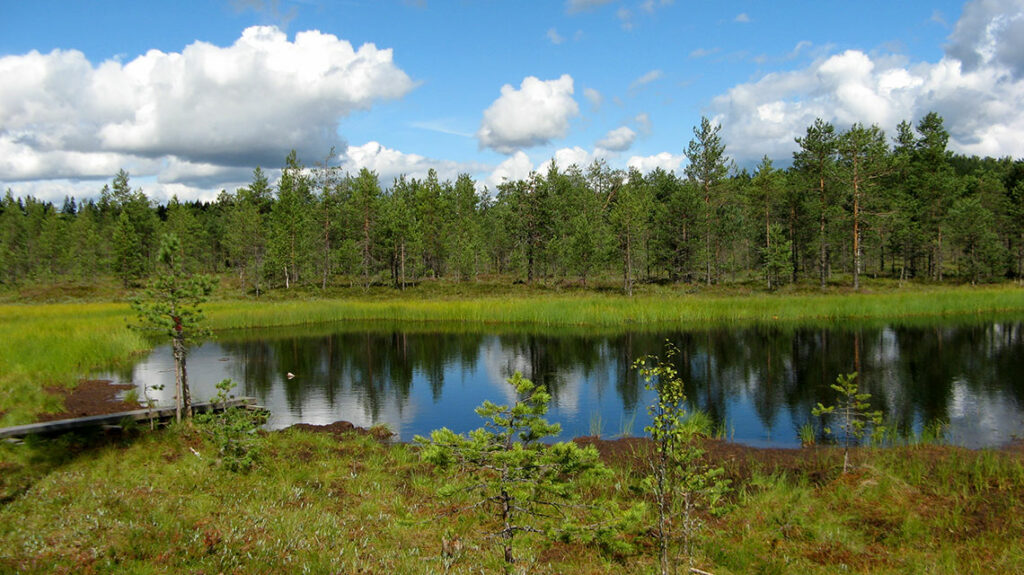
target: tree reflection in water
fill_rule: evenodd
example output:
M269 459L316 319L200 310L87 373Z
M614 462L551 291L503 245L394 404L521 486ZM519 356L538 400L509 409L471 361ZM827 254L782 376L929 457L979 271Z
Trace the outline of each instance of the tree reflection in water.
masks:
M640 433L646 422L645 406L651 399L631 366L637 357L662 351L666 339L679 348L676 368L684 381L691 406L708 412L734 440L757 445L797 446L797 432L817 403L832 404L834 392L829 387L839 373L859 372L861 388L872 395L873 408L882 409L891 424L904 431L919 430L925 424L948 421L950 440L972 446L1002 443L1024 430L1024 330L1020 321L966 321L939 323L794 326L762 325L659 332L569 329L545 330L494 328L484 331L432 324L339 325L226 333L198 348L191 356L201 400L223 373L241 383L237 392L256 397L274 412L273 425L281 427L298 422L325 423L345 418L359 425L387 423L406 439L444 425L463 432L476 424L473 408L487 398L497 402L510 400L504 380L516 371L548 388L553 397L551 419L562 422L565 436L589 434L595 418L606 426L605 435L617 434L634 415L633 433ZM131 368L112 372L106 377L151 386L167 375L158 368L163 349Z

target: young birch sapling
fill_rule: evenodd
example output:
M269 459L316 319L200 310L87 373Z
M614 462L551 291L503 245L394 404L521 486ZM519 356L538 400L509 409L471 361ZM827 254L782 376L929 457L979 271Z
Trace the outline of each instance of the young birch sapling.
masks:
M649 461L650 472L643 484L653 496L657 512L657 524L653 530L659 549L660 571L664 575L674 572L677 542L681 542L692 571L693 567L693 545L703 527L702 512L716 513L722 509L723 498L729 490L730 481L723 478L724 470L720 467L713 467L704 459L705 452L699 441L707 436L709 430L695 424L705 419L688 417L683 383L672 363L679 350L667 341L664 360L656 355L639 358L634 365L646 382L645 388L657 392L655 400L648 409L652 422L645 429L653 441L653 454Z

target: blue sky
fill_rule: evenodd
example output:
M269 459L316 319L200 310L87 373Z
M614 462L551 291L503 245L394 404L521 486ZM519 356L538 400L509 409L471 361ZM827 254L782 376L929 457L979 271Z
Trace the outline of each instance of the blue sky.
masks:
M324 161L332 145L338 154L329 161L353 171L365 166L378 172L385 186L400 172L421 178L431 168L447 179L468 172L485 188L544 169L553 157L561 166L603 159L616 168L683 170L685 148L703 114L720 123L728 154L742 167L753 166L764 153L786 166L798 136L819 116L845 129L853 122L876 123L891 135L900 120L915 121L932 109L945 116L953 150L970 154L1024 157L1024 0L973 0L969 2L716 2L671 0L389 1L60 2L0 0L0 167L0 187L47 199L93 196L123 166L152 198L205 198L244 185L255 165L276 169L293 147L307 165Z

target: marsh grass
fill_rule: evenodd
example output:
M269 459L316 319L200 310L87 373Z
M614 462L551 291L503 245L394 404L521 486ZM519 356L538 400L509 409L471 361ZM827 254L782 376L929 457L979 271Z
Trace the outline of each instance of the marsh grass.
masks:
M51 472L0 505L0 572L37 573L70 572L118 573L233 572L258 573L347 572L437 573L445 571L441 540L459 537L459 552L447 558L451 572L502 572L503 566L485 533L494 527L487 512L451 513L469 503L468 498L440 499L435 494L449 476L420 461L413 445L382 443L364 435L349 434L341 438L295 430L267 434L264 456L248 474L233 473L216 464L217 446L198 431L175 428L137 436L131 441L78 446L73 457L49 448ZM695 548L698 567L714 573L1012 573L1024 570L1024 471L1019 454L922 445L859 451L860 464L853 474L839 475L840 453L822 448L796 451L801 457L781 467L755 450L730 457L749 458L749 474L737 475L728 512L711 522ZM522 565L530 573L627 573L652 571L657 557L642 530L628 526L609 540L567 540L552 542L525 534ZM613 479L578 484L587 498L603 499L623 509L642 501L641 476L626 460L616 460Z
M3 343L3 351L0 355L0 412L6 412L0 424L11 425L33 421L37 413L59 411L62 405L44 390L48 387L70 387L92 370L127 360L131 355L149 349L152 344L127 327L128 305L107 303L76 303L71 304L29 305L21 304L0 306L0 339Z
M693 326L711 323L758 322L829 322L878 318L891 320L927 316L971 315L1015 312L1024 312L1024 290L1012 287L921 289L873 294L717 295L693 295L677 291L632 297L594 293L561 294L535 293L460 298L368 297L337 300L292 300L269 303L249 300L220 301L207 307L213 329L245 329L257 327L316 324L337 321L389 321L519 324L538 326L637 327Z
M719 537L705 548L711 558L728 572L760 573L823 573L841 571L873 573L1018 573L1024 566L1024 545L1019 536L1024 523L1019 514L1024 508L1020 455L944 447L917 446L866 450L860 454L863 463L856 472L846 475L832 474L811 484L807 473L756 473L741 487L736 506L719 525ZM803 450L809 460L818 450Z
M628 418L624 413L620 420L620 426L617 438L627 438L633 436L638 412L635 408L630 412Z

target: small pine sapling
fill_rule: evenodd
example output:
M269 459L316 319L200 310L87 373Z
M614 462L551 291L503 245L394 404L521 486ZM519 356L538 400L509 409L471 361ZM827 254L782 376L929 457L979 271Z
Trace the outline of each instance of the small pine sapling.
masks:
M204 275L191 275L185 271L181 256L182 248L180 240L173 234L165 234L161 239L158 258L163 267L153 282L145 291L143 297L131 303L138 316L139 328L163 333L170 337L175 367L176 421L180 423L183 411L186 418L191 419L191 397L187 377L186 363L188 346L209 332L202 326L204 317L200 307L212 292L215 284L214 279Z
M211 410L196 416L196 421L217 447L219 463L230 471L239 472L249 471L258 461L263 444L259 429L266 421L266 411L251 411L247 408L234 406L228 407L227 402L234 397L230 392L237 385L230 379L224 379L216 385L217 394L211 401ZM215 409L219 403L220 411Z
M546 446L542 440L559 434L561 426L544 420L551 397L543 387L533 383L517 372L508 380L521 399L513 405L498 405L486 400L475 412L486 420L485 426L463 436L444 428L433 431L429 439L419 436L414 439L422 448L421 458L441 467L455 467L469 475L469 487L461 487L453 483L441 489L441 495L450 496L462 490L477 494L477 501L470 508L486 507L492 510L499 522L497 530L490 534L500 539L506 573L510 573L517 558L512 544L520 533L536 533L555 537L575 528L571 510L581 508L573 503L579 498L579 480L585 477L605 477L611 473L599 460L597 450L592 446L583 448L569 441Z
M871 393L861 393L857 382L858 374L854 372L849 374L839 374L837 380L830 387L840 394L838 403L827 407L820 403L812 411L813 416L824 418L834 414L839 418L838 428L842 430L844 451L843 474L847 473L850 468L849 459L849 449L854 443L858 443L865 437L869 424L873 433L885 433L882 424L883 414L880 410L872 411L868 402L871 397ZM824 431L831 436L834 432L831 426L825 425Z
M693 545L703 526L701 511L714 513L722 509L723 498L729 490L730 481L723 478L724 469L710 465L705 459L700 440L706 436L708 430L692 424L695 418L688 417L683 383L672 363L679 350L670 343L666 343L665 358L650 356L638 359L634 365L646 382L646 388L656 392L656 400L647 408L653 422L644 429L651 436L654 452L649 462L650 472L643 483L653 496L657 510L657 526L653 530L658 542L661 573L666 575L674 571L676 542L681 540L684 552L693 571Z

